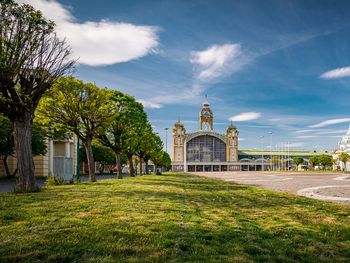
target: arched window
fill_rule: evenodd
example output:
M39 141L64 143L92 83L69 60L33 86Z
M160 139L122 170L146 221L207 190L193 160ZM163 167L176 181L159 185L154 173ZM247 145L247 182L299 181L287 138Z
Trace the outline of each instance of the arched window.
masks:
M190 162L226 162L226 144L221 140L213 136L207 135L201 135L190 140L186 145L187 161Z

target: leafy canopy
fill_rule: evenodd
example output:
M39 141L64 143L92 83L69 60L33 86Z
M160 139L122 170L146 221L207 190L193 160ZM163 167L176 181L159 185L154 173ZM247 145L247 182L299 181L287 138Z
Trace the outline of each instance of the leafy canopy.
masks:
M41 101L37 112L41 122L50 127L57 127L62 128L62 126L73 132L84 142L88 140L92 140L98 132L100 132L110 123L114 113L114 106L110 99L110 92L106 89L101 89L91 83L85 83L72 77L59 79L45 97Z
M304 163L304 159L303 158L299 156L295 156L294 158L293 156L292 163L294 164L298 167L300 165Z

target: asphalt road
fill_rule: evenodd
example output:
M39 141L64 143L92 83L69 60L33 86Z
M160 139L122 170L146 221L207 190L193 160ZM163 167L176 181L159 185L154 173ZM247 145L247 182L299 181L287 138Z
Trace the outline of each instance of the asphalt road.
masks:
M321 200L341 203L350 205L350 174L330 173L308 173L286 172L197 172L196 175L222 179L226 181L230 181L241 184L260 186L267 189L291 193Z

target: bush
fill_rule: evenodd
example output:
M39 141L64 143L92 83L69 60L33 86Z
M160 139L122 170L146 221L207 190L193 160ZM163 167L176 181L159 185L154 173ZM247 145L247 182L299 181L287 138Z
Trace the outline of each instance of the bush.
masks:
M65 183L64 178L59 177L55 176L48 176L47 179L47 183L45 183L49 186L60 185L64 185Z

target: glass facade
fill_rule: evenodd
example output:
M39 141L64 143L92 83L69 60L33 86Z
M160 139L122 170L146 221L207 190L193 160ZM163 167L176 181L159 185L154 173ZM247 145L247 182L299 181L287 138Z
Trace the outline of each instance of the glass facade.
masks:
M186 144L187 150L187 158L186 158L188 162L226 162L226 144L221 140L213 136L207 135L202 135L192 139Z

